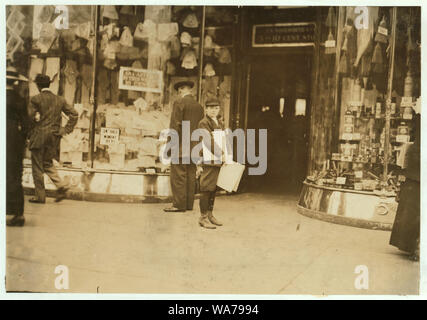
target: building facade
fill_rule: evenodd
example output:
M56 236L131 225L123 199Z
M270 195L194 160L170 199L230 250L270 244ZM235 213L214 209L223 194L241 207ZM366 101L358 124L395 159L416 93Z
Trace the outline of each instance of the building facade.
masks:
M20 70L29 77L28 98L38 93L32 80L37 73L48 74L53 80L50 90L62 96L79 111L79 121L72 134L62 139L57 158L62 174L70 179L76 198L112 201L131 199L149 201L167 200L170 194L168 167L159 160L159 133L168 127L171 108L177 94L173 88L175 83L184 79L194 81L194 95L201 104L214 96L221 102L221 114L227 127L233 129L264 128L268 130L267 156L268 168L264 176L244 176L241 188L253 192L269 189L273 192L301 191L299 208L303 214L348 217L383 224L392 221L399 178L394 169L401 164L403 145L412 140L413 118L412 104L420 103L420 7L310 7L114 6L8 6L7 11L8 55ZM351 209L362 199L367 204L363 215ZM31 189L32 181L30 168L25 168L24 185Z

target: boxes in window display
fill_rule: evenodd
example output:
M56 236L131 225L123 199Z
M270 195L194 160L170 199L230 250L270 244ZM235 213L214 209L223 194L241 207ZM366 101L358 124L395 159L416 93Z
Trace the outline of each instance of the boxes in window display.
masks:
M108 146L108 153L110 162L110 166L111 165L118 169L123 169L125 166L125 158L126 148L125 144L114 144Z
M129 129L140 129L143 135L158 136L161 130L168 128L169 122L168 115L162 112L158 111L143 111L139 113L134 109L108 108L106 111L106 127L119 128L124 130Z
M81 167L83 159L83 153L88 152L89 148L89 134L81 129L76 129L68 135L66 135L61 139L60 152L60 160L62 163L71 162L73 167Z
M104 159L109 162L108 166L106 163L102 165L103 168L113 170L119 170L146 171L145 168L154 168L158 172L165 172L169 166L159 166L158 157L158 152L159 148L158 137L161 130L169 128L169 113L157 110L139 110L134 106L114 105L109 104L100 106L102 111L100 115L105 115L105 120L102 124L103 127L115 128L119 128L121 133L119 142L125 146L124 153L111 152L108 149L108 159Z

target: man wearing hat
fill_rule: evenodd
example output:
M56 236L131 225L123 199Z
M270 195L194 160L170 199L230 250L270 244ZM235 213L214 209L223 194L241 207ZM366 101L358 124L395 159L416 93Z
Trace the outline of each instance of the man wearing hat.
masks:
M33 127L30 134L30 140L29 145L32 155L32 170L35 189L35 197L29 200L30 202L37 203L45 203L46 194L44 183L44 172L48 175L57 188L57 193L56 202L60 201L65 198L65 194L68 189L67 185L60 178L52 161L56 154L56 150L60 140L63 135L71 133L78 120L78 114L76 110L67 104L64 98L56 95L49 90L50 82L49 76L41 74L37 74L35 81L40 93L31 99L29 107L29 115L33 122ZM69 119L65 127L61 127L62 112L67 115Z
M14 67L9 66L6 70L6 102L7 106L6 113L7 120L6 142L7 147L6 154L6 214L14 217L6 222L8 226L23 226L25 221L24 214L24 196L22 184L23 158L27 133L29 128L29 124L25 100L18 93L15 83L28 81L26 78L19 74Z
M170 129L175 130L178 134L180 146L179 149L179 163L174 164L172 160L170 177L173 202L172 207L163 209L166 212L182 212L193 209L196 179L196 168L195 164L191 163L191 150L198 143L191 141L182 141L182 124L184 120L190 122L190 134L197 129L198 124L203 117L204 113L203 107L194 99L191 93L194 83L191 81L182 81L175 84L174 88L178 91L179 98L174 102L171 116ZM185 150L188 148L182 148L182 144L190 143L190 150Z

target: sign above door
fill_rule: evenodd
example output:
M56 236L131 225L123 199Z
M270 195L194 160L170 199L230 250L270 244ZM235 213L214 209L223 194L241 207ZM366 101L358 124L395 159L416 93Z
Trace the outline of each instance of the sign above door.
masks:
M263 24L253 25L252 34L252 47L289 47L310 46L314 46L315 32L315 23L302 22L300 23L289 23Z

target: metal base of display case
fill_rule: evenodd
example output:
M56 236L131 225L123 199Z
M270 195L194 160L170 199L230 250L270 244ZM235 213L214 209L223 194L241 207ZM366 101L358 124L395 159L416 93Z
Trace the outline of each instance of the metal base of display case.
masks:
M304 182L297 208L299 213L306 216L329 222L357 227L380 230L391 230L395 216L397 207L397 203L394 197L384 197L371 192L342 189L327 187Z
M169 202L171 198L170 183L169 173L161 173L151 174L136 172L97 170L89 170L66 168L58 168L58 174L70 185L70 190L67 194L67 199L91 201L114 202L133 202L137 203L142 202L152 203L161 202ZM34 194L34 186L31 167L25 166L23 172L23 186L26 194ZM56 187L46 175L45 178L45 186L47 195L54 197L56 192Z

